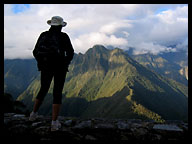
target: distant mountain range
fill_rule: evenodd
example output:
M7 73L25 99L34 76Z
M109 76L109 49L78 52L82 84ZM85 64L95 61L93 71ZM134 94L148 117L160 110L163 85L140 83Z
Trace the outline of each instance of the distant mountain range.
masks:
M132 55L118 48L110 50L101 45L95 45L94 47L89 49L85 54L75 54L67 75L66 81L63 92L63 106L62 104L61 114L65 116L74 116L86 118L92 117L115 118L131 118L152 119L156 121L163 121L167 119L187 120L188 116L188 82L187 63L184 57L178 62L172 61L162 55L154 55L150 54L140 55ZM19 100L23 101L31 111L33 104L33 102L40 88L40 74L37 70L36 63L34 59L28 60L4 60L5 68L4 72L5 80L4 86L6 92L10 92L12 94ZM53 84L52 83L50 89L39 112L47 115L51 114Z
M146 54L143 54L139 55L132 55L131 57L144 66L154 71L163 76L170 78L187 86L188 84L188 69L187 58L183 57L178 63L178 61L174 61L170 60L162 55L163 54L158 55ZM181 56L182 58L182 55Z
M5 60L4 63L4 91L12 94L13 98L16 99L29 85L35 78L39 73L37 70L36 62L35 59L14 59L12 60Z

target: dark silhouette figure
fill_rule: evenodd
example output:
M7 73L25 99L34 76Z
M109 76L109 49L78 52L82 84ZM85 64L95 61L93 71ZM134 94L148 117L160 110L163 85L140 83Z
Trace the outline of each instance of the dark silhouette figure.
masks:
M67 22L64 22L62 18L58 16L55 16L51 18L53 19L47 21L48 24L51 25L49 31L42 32L37 42L33 51L34 56L37 61L38 70L41 71L41 87L39 92L36 98L33 110L30 115L30 120L33 120L37 118L37 112L43 101L48 91L53 77L54 77L53 99L52 112L52 122L51 129L52 131L57 130L61 127L61 125L57 119L60 109L62 101L62 92L64 85L66 74L68 71L68 67L72 59L74 54L74 50L67 34L63 32L61 32L62 27L66 26Z

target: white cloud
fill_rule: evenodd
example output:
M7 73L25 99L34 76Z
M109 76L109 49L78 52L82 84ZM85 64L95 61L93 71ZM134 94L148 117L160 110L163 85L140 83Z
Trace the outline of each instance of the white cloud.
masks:
M116 21L111 23L106 24L103 26L101 26L100 31L100 32L108 34L112 34L116 32L120 29L125 28L131 28L132 26L130 22L132 21L126 20L118 20L120 21Z
M182 46L186 48L187 43L184 41L188 41L188 5L154 5L124 4L93 4L95 5L83 4L33 4L25 11L15 14L12 10L12 5L5 4L4 7L4 40L5 58L21 58L32 57L32 50L40 33L49 29L49 25L45 22L55 15L61 15L67 23L67 26L63 28L63 31L67 32L70 37L75 50L75 52L84 52L95 44L111 45L125 49L129 47L135 47L135 52L151 52L155 53L169 49L168 45L177 45L176 49L182 49Z
M171 51L171 48L170 47L166 47L158 44L154 44L153 42L144 42L134 45L138 48L134 51L134 54L138 54L151 53L156 54L163 51Z
M169 50L169 45L176 45L182 43L188 39L188 19L187 10L188 12L187 6L182 6L184 7L178 7L174 10L168 10L161 12L162 13L146 16L145 18L134 20L132 24L133 28L128 30L129 34L129 43L132 47L136 47L136 51L138 54L140 50L141 53L146 52L152 52L156 53L161 51L164 49L166 50L165 46L166 48L167 46ZM185 47L183 44L183 49L187 49L186 48L189 44L185 43ZM144 44L152 44L148 46L150 48L146 50L146 45ZM155 47L151 45L155 43ZM181 10L185 12L181 13ZM158 46L156 45L160 46L162 47L156 47ZM176 49L178 49L177 46Z
M103 33L97 32L93 32L93 33L81 35L81 36L74 40L74 47L75 47L79 48L75 50L78 52L83 52L83 53L85 52L94 45L97 44L102 44L106 46L109 45L120 47L124 47L127 46L128 42L127 40L123 38L119 38L114 35L109 35L109 36ZM86 48L85 46L86 44Z

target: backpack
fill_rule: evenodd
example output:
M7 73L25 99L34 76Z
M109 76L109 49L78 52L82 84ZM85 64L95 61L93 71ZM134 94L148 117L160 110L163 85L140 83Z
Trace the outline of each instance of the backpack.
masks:
M49 63L54 61L63 55L61 51L60 45L60 41L58 33L57 35L49 32L49 31L45 32L44 34L39 41L38 45L37 46L37 61L41 63Z

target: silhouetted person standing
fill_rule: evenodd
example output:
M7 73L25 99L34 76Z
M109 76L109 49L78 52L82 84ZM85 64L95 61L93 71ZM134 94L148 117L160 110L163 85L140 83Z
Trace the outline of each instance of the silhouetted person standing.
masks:
M61 126L60 122L57 119L60 109L62 102L62 92L64 85L66 74L68 71L68 67L72 59L74 54L74 50L67 34L63 32L61 32L62 27L66 26L67 22L64 22L62 18L58 16L55 16L51 18L53 19L47 21L48 24L51 25L49 31L42 32L37 42L33 51L34 56L37 61L39 71L41 71L41 87L34 104L33 111L31 112L29 120L35 120L38 116L37 112L43 101L48 91L53 77L54 77L53 99L52 112L52 116L51 131L53 131L58 130Z

